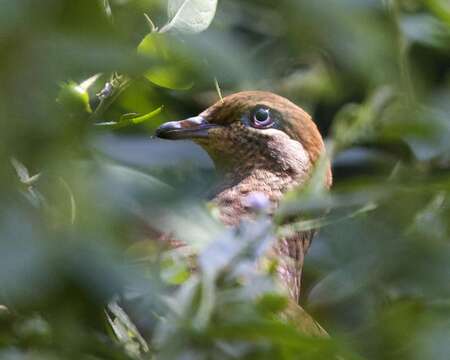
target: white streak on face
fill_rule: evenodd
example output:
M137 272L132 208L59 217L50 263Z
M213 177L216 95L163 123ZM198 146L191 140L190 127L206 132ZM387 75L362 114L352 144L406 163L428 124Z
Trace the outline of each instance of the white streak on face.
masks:
M267 147L272 158L282 165L287 170L293 171L298 175L306 175L309 173L311 166L311 161L308 153L300 142L289 137L287 134L280 130L274 129L263 130L263 134L267 135Z

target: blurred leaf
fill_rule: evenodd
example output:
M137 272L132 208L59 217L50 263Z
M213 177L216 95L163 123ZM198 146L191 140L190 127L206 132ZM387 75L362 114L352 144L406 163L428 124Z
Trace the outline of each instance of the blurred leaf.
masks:
M41 174L39 173L32 176L29 175L29 172L25 165L20 162L16 159L14 158L10 158L11 162L14 168L15 169L20 181L24 184L29 186L35 183L39 178Z
M13 170L0 166L0 358L11 359L190 359L361 359L400 359L448 359L450 244L450 163L449 0L326 0L304 1L236 0L218 1L80 0L43 0L37 5L32 1L3 1L0 13L0 160L4 165L14 155ZM322 157L307 182L287 195L274 215L275 225L262 214L255 214L256 222L245 222L237 229L226 228L205 208L207 188L213 183L211 163L197 145L149 139L137 126L107 136L91 125L107 119L117 120L103 126L119 127L154 119L144 124L152 131L160 122L197 114L221 97L244 89L274 91L306 109L326 139L335 184L328 193L323 186L328 164ZM333 335L327 339L302 336L303 326L322 334L321 327L297 304L286 298L277 281L277 259L271 251L278 236L319 229L305 259L301 301L315 311L314 317ZM118 298L123 312L108 313L113 330L106 326L105 305ZM138 331L153 352L139 352ZM181 246L166 253L166 239ZM158 119L152 117L161 103L165 106ZM264 208L264 202L254 198L254 206ZM153 23L166 24L161 34Z
M110 6L109 0L98 0L103 3L104 10L107 17L111 20L113 20L113 17L111 5Z
M402 17L401 21L401 27L407 39L411 42L415 42L445 50L450 49L450 26L445 25L435 18L429 15L410 15Z
M169 65L161 67L156 66L149 70L145 73L145 77L155 84L159 86L171 89L184 90L188 90L193 86L193 82L189 81L185 78L185 73L182 68L181 70L179 65Z
M95 83L101 75L102 74L96 74L91 77L85 80L78 85L78 90L81 92L85 92L91 88Z
M108 322L119 342L123 344L126 350L131 356L136 357L149 352L149 346L129 317L121 307L116 302L112 302L108 305L106 313Z
M339 269L329 274L315 285L308 296L308 301L311 306L322 306L341 301L352 296L366 286L372 279L376 278L376 270L374 258L366 257L347 265L346 268Z
M11 158L10 160L17 174L22 185L20 189L21 192L35 208L47 208L47 201L43 195L38 191L34 185L37 183L41 176L41 173L38 173L32 176L29 175L29 172L25 165L20 162L15 158Z
M126 114L122 115L118 122L110 122L96 123L95 126L107 127L111 127L114 129L119 129L131 125L137 125L143 123L160 114L165 106L162 106L144 115L132 114Z
M81 114L87 114L92 112L89 102L89 95L87 91L81 86L74 82L68 82L60 85L60 91L57 98L57 102L62 105L67 112L73 116L77 116Z
M383 112L387 109L394 99L394 90L388 87L378 89L363 105L348 104L338 112L334 121L332 129L336 152L350 145L372 140L377 136L377 131L380 127L380 122L383 117Z
M445 155L449 153L450 147L447 140L450 133L450 126L447 115L436 108L429 107L411 108L406 104L399 104L390 108L391 112L387 112L386 116L380 129L380 135L385 139L393 141L403 141L410 147L411 151L419 161L425 161ZM408 113L408 117L403 115Z
M214 277L222 271L232 266L234 272L243 274L247 271L248 264L242 260L247 259L251 262L259 258L265 254L274 240L271 227L271 222L263 218L256 223L245 223L240 227L238 231L231 230L226 232L216 241L206 248L199 258L199 263L203 271ZM235 265L240 262L240 266Z
M278 236L282 237L293 236L299 232L306 231L317 230L324 227L348 220L355 217L365 214L367 212L375 210L378 206L374 203L369 203L355 210L351 211L344 215L335 215L325 216L307 220L303 220L290 223L285 225L279 226L276 232ZM284 206L283 211L286 211L289 206L292 213L292 208L293 204L291 203L287 207L285 203ZM283 213L279 211L278 216L283 215Z
M67 112L73 116L77 116L92 112L89 100L90 100L88 91L91 86L97 81L101 74L97 74L85 80L79 84L72 82L63 83L60 87L60 91L57 98L57 102L62 105Z
M160 32L169 32L171 31L187 33L198 33L207 29L213 20L215 15L217 4L217 0L168 0L168 15L171 21L161 28Z
M181 90L190 89L193 85L193 80L191 76L192 61L189 57L189 53L182 42L165 34L151 33L146 36L141 42L138 47L138 53L147 57L154 62L144 74L148 80L157 85L165 88Z
M262 296L257 302L257 306L262 312L266 312L270 314L274 314L279 313L285 309L288 305L288 299L284 296L277 294L273 294L267 293Z
M39 315L35 315L30 318L26 319L22 322L17 325L15 329L20 337L27 339L27 341L35 343L41 343L49 345L51 344L52 332L50 325L44 318Z
M70 206L70 223L73 225L75 223L77 215L77 207L75 197L73 192L71 188L67 182L61 177L59 178L60 182L66 190L69 198Z
M163 260L161 277L169 284L174 285L180 285L186 281L189 278L190 274L187 261L190 259L183 259L180 254L175 250L167 254L167 255Z
M448 1L446 0L426 0L425 3L433 12L434 14L443 20L450 26L450 5Z

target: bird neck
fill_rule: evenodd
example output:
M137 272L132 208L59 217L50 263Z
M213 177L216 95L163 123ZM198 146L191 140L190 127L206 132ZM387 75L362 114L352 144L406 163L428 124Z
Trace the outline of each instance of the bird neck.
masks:
M301 174L290 171L281 171L264 168L248 168L243 164L240 166L234 166L232 171L227 171L226 168L219 172L220 182L213 192L213 201L219 208L221 215L221 220L228 225L237 225L241 219L251 217L252 212L247 201L249 195L253 193L260 193L269 201L271 213L276 208L284 193L296 186L302 183L306 180L305 173Z
M260 146L249 141L236 144L225 142L217 142L214 147L204 146L214 163L220 179L218 185L213 193L213 202L218 206L221 213L223 222L230 225L234 225L238 223L241 217L247 217L252 211L246 207L245 201L248 194L255 192L261 193L271 202L273 210L277 205L283 194L295 186L306 182L309 177L312 167L310 157L299 142L290 139L284 134L275 133Z

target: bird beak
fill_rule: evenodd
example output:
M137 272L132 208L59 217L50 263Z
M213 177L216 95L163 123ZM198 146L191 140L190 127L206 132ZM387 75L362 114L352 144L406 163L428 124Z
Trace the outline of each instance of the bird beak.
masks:
M168 122L161 125L156 131L155 135L160 138L173 140L184 139L189 139L208 138L208 133L209 129L218 127L219 126L208 122L204 117L200 116L196 116L185 120Z

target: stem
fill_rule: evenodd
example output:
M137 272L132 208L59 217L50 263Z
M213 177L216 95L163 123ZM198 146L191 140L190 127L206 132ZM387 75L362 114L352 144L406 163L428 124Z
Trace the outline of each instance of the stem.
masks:
M400 15L401 11L398 4L396 0L387 0L386 4L392 20L395 26L397 34L397 40L398 46L397 57L398 65L400 70L401 78L401 82L406 92L408 104L412 106L415 102L415 95L413 83L411 75L411 70L408 57L409 53L409 43L403 34L401 29L400 20Z

